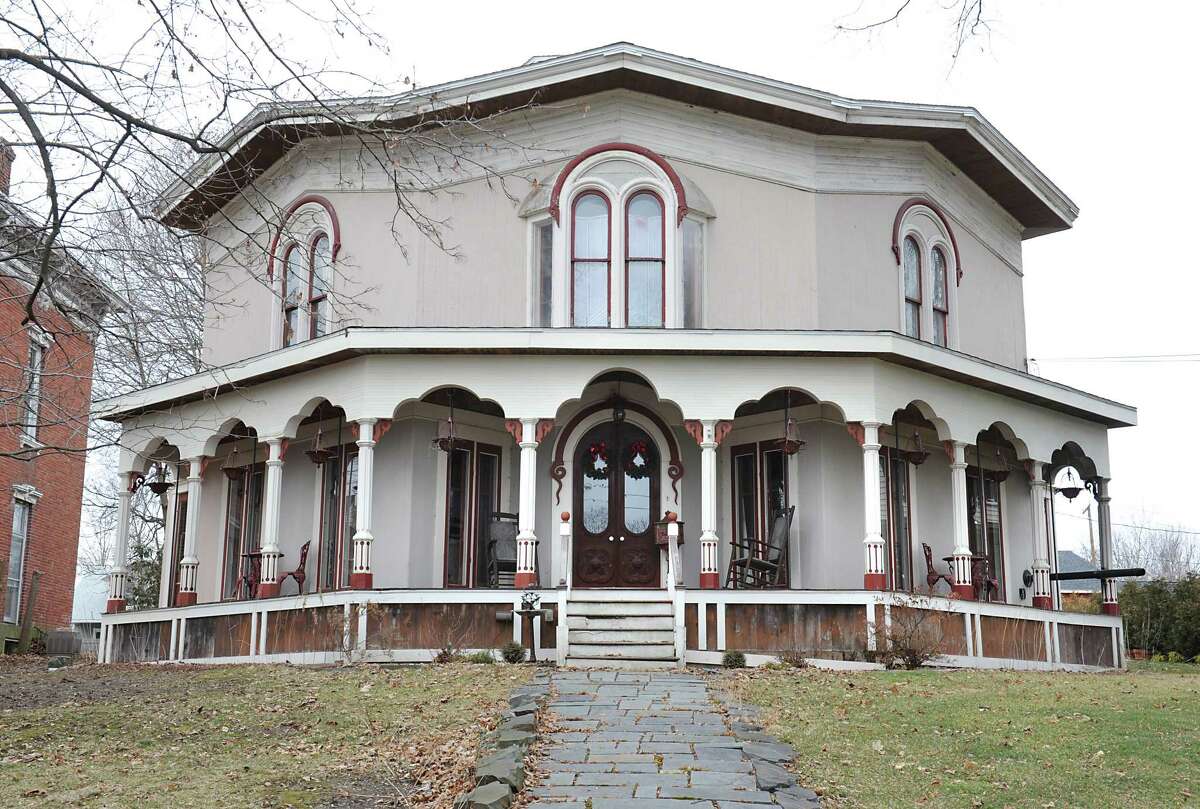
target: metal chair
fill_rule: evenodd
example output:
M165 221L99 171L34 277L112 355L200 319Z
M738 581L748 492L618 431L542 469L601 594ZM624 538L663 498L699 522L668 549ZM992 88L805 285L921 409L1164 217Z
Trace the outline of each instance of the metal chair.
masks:
M507 584L511 587L515 577L517 562L517 549L518 517L514 514L495 511L489 524L486 551L488 586L493 587L500 587L502 578L507 579Z
M932 590L936 586L939 581L945 581L948 587L953 587L953 582L950 574L946 573L941 573L936 570L933 559L931 547L927 543L922 543L927 569L927 576L926 574L927 586Z
M305 568L311 542L306 542L300 547L298 567L295 570L285 573L280 577L279 582L281 586L286 579L290 577L294 579L298 587L298 593L302 593L306 576Z
M778 588L787 586L788 552L790 525L794 516L795 506L774 512L767 541L751 538L746 538L733 542L734 556L730 562L726 586L734 589L745 588Z

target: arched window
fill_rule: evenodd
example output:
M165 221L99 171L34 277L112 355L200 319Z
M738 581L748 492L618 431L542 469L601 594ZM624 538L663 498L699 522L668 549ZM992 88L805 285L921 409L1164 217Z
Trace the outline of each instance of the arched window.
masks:
M933 315L933 342L940 346L948 346L948 328L949 312L947 270L947 263L945 255L941 247L934 247L932 251L933 297L932 303Z
M626 326L634 328L645 327L662 328L665 317L665 300L664 219L663 204L658 195L648 191L641 191L632 196L627 204L626 221Z
M304 252L299 244L292 244L288 248L285 258L285 269L282 294L283 304L283 333L282 346L288 346L298 342L302 339L300 331L301 307L306 296L308 279Z
M921 314L922 294L920 249L915 239L911 236L906 236L903 241L903 253L904 291L905 301L904 312L905 316L904 323L905 335L919 339L921 336Z
M308 291L309 337L318 337L328 332L330 318L330 307L329 294L332 283L332 262L329 238L323 232L316 236L312 243Z
M587 192L576 198L573 208L572 222L571 305L572 325L578 327L605 327L609 326L610 282L610 251L609 204L607 198L597 192Z

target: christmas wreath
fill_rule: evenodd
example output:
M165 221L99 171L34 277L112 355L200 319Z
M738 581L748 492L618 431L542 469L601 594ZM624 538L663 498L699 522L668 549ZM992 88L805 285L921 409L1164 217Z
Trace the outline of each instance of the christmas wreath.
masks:
M590 459L584 473L587 477L598 480L608 479L608 451L606 442L600 441L589 446L587 451Z
M623 465L624 474L630 479L639 480L646 478L652 473L649 450L647 444L643 441L633 441L628 445Z

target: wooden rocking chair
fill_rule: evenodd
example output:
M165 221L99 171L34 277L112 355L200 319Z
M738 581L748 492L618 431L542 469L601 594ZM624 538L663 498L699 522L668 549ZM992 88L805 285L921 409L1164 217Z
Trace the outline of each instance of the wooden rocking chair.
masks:
M726 586L733 589L746 588L778 588L787 586L788 551L790 527L796 506L774 512L767 541L753 538L746 538L734 542L734 556L730 562Z
M927 568L926 580L931 592L936 586L939 581L944 581L953 590L953 582L950 574L938 572L934 564L931 547L927 543L922 543L922 546Z
M280 587L289 576L294 579L298 587L298 593L303 593L303 589L306 576L305 570L306 566L307 558L311 542L306 542L300 548L298 565L296 569L282 575L279 580Z
M517 563L517 540L518 528L517 515L503 512L496 512L492 516L489 528L486 552L488 587L500 587L502 575L510 587L515 578Z

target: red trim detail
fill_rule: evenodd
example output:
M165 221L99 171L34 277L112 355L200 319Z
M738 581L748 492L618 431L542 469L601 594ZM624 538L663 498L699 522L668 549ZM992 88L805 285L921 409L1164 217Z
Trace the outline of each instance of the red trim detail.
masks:
M274 279L274 260L278 246L284 227L298 208L305 204L314 203L323 207L330 218L332 228L331 261L335 261L340 250L341 244L340 224L332 203L324 196L317 194L305 194L295 200L288 206L272 240L268 254L267 277L269 281Z
M197 604L197 593L193 591L180 591L176 594L175 605L179 607L190 606Z
M974 587L970 584L954 584L951 589L954 597L965 600L975 600Z
M700 589L720 589L719 572L707 572L700 574Z
M372 434L372 438L375 443L378 443L386 433L393 426L393 419L379 419L374 423Z
M368 590L373 588L373 574L370 572L363 573L352 573L350 577L350 589L361 590Z
M666 264L665 255L666 228L665 221L665 204L659 194L651 190L644 189L634 193L627 199L624 214L624 246L625 250L624 263L625 308L625 326L629 328L630 297L629 290L630 263L637 261L657 261L660 271L660 323L658 328L665 328L666 291L665 268ZM650 196L658 203L661 226L659 250L661 255L657 258L631 256L629 252L630 210L632 203L640 196Z
M518 589L522 589L528 586L536 584L536 574L532 572L517 572L514 577L514 588Z
M666 160L655 152L639 145L623 142L609 142L592 147L582 152L570 161L562 170L556 179L550 198L549 213L558 225L560 209L559 202L562 189L568 176L583 162L594 155L610 151L623 151L637 154L650 160L660 167L668 177L675 191L677 198L677 225L681 224L688 211L685 192L679 175Z
M1048 610L1052 609L1052 598L1049 596L1034 596L1032 600L1033 604L1033 607Z
M595 196L605 203L606 211L606 253L603 260L607 268L606 278L607 306L606 326L611 326L612 280L612 256L611 251L612 229L612 216L611 203L606 195L595 190L588 190L575 197L572 206L572 215L571 230L568 236L570 240L570 326L575 327L574 307L575 267L576 263L599 263L601 259L586 257L577 259L575 253L576 241L575 236L576 210L580 201L590 196Z
M954 441L947 440L942 442L943 451L952 465L955 461L955 452ZM964 462L965 460L965 452L964 454Z
M1119 604L1116 602L1104 602L1101 607L1103 613L1110 616L1120 616L1120 611Z
M703 439L703 426L699 420L684 420L683 425L685 430L697 444L701 444Z
M118 613L124 611L127 603L125 599L109 599L106 605L105 614L109 614Z
M505 429L513 437L515 442L520 443L522 436L522 424L520 420L516 419L507 419L505 422Z
M865 428L861 422L848 422L846 426L848 433L861 448L865 443Z
M956 276L956 286L960 285L963 273L960 254L955 235L947 217L940 207L930 199L918 197L910 199L903 203L898 210L893 223L892 239L891 248L898 267L901 263L901 257L899 233L901 223L906 213L912 208L919 205L927 207L935 213L941 221L949 236L954 255Z
M729 420L720 420L717 423L714 433L714 440L719 446L734 428L733 422Z
M555 421L552 419L539 419L535 431L535 440L540 444L544 439L555 427Z
M281 582L260 582L258 586L258 598L262 599L267 598L273 598L280 595Z
M886 574L882 573L864 573L864 589L874 591L882 591L886 590Z

